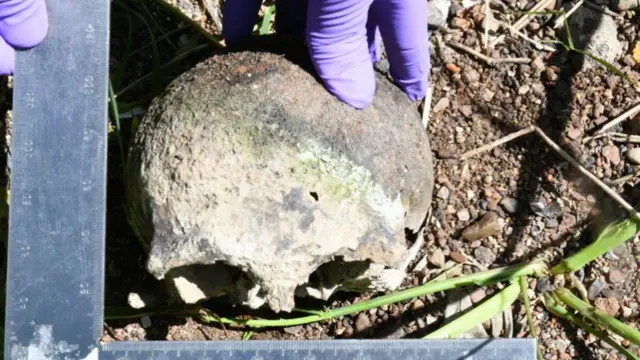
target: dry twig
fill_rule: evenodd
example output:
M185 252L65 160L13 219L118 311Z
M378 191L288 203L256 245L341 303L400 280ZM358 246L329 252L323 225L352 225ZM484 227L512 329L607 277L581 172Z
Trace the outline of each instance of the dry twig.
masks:
M594 10L616 18L623 18L623 16L610 10L607 8L600 6L589 1L585 1L584 5Z
M515 22L512 26L515 29L519 31L523 28L530 22L532 18L532 14L525 14ZM533 8L531 8L530 12L536 12L546 7L550 4L556 0L542 0L536 4ZM496 45L504 40L505 35L501 35L495 39L488 45L492 48L496 46Z
M489 16L493 17L489 7L489 0L485 0L484 3L485 12L484 17L484 32L483 47L486 52L489 53L488 44L488 22L490 21Z
M611 186L617 186L622 184L640 175L640 170L630 174L626 175L614 180L610 181L608 185Z
M465 160L469 158L479 154L490 150L500 145L508 142L513 140L517 138L528 134L534 131L534 127L532 125L531 127L523 129L508 135L497 140L489 144L484 145L480 147L465 153L460 156L459 160Z
M429 121L430 114L432 103L432 95L433 91L431 87L429 86L427 90L423 104L422 121L423 128L427 129Z
M542 130L537 127L534 127L535 131L547 144L567 161L579 170L584 175L593 181L606 193L635 218L640 220L640 214L627 202L608 186L585 168L576 161L567 153L563 150L545 134Z
M597 131L594 135L598 135L604 133L607 129L611 128L624 121L630 117L634 115L640 111L640 103L638 103L628 110L624 112L604 125L603 125L601 129Z
M510 25L504 22L500 21L500 24L507 28L509 31L518 36L524 40L529 42L533 44L536 48L538 50L544 50L550 52L554 52L557 50L549 46L545 45L544 45L530 38L523 33L521 31L517 30Z
M461 161L470 157L491 149L499 145L507 142L516 138L532 132L536 133L555 151L563 158L580 171L584 175L594 182L606 193L635 218L640 220L640 213L635 210L632 206L606 184L599 179L576 161L558 145L545 134L541 129L536 126L531 126L504 137L496 141L464 154L460 157Z
M605 133L584 138L581 143L587 143L587 142L601 138L608 138L615 142L634 143L640 143L640 135L632 135L623 133L614 132L610 133Z
M564 25L564 21L571 15L583 4L585 0L579 0L569 11L563 14L558 18L554 24L553 29L557 29Z
M531 59L527 58L492 58L485 55L471 48L456 42L449 42L448 45L455 48L466 52L485 62L488 66L494 66L501 63L512 63L527 64L531 62Z

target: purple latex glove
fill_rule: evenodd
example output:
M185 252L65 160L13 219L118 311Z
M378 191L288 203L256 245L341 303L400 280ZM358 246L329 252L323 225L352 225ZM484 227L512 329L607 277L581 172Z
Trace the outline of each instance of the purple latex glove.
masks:
M44 0L0 0L0 75L12 75L14 70L16 48L29 48L37 45L44 40L48 29L48 17Z
M307 7L305 32L311 58L320 77L329 91L342 101L359 109L364 108L371 104L375 91L374 71L372 63L380 59L379 45L380 35L384 41L390 65L391 76L413 102L425 96L428 84L429 64L429 48L427 26L427 2L423 0L280 0L280 5L283 9L295 6L302 8ZM237 42L250 35L261 1L257 0L227 0L224 14L223 27L228 29L223 33L228 44ZM303 13L294 18L291 11L287 11L287 19L277 20L281 10L276 9L276 20L288 24L294 24L304 17Z

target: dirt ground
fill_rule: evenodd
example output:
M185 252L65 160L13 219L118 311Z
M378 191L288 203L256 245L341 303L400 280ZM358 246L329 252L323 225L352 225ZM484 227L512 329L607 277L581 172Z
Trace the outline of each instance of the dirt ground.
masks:
M448 266L463 263L456 272L464 273L521 262L544 253L557 261L588 244L597 230L610 221L625 215L614 202L533 133L464 160L459 159L460 155L531 125L536 125L584 166L606 183L637 172L637 165L626 153L637 145L607 137L584 142L599 126L638 103L639 97L629 82L603 67L583 68L584 57L560 51L553 53L537 50L527 42L509 35L492 56L503 58L530 58L530 63L488 65L474 57L446 45L453 41L478 49L480 29L455 25L458 20L452 19L446 27L432 31L432 79L433 97L428 128L434 153L437 184L434 193L432 222L425 235L425 243L404 286L423 284ZM418 338L438 328L456 303L478 303L496 291L494 286L456 293L436 294L326 322L281 329L266 329L253 332L251 339L406 338ZM575 275L586 285L594 304L634 325L639 314L640 280L632 275L637 270L640 257L640 243L636 238ZM127 227L122 225L122 203L114 203L110 214L110 245L108 305L125 306L129 292L144 294L145 299L162 298L163 285L143 276L144 255L137 251ZM244 330L202 323L196 319L177 315L107 321L104 340L171 340L242 339ZM537 304L534 315L545 359L616 359L618 354L593 337L553 318ZM462 237L462 231L490 211L506 223L499 235L472 241ZM486 331L497 336L528 337L524 309L516 304L511 313L512 333L495 323L485 324ZM220 315L232 316L247 315L274 318L273 314L251 312L217 301L204 305ZM625 13L616 20L620 36L635 45L638 20ZM190 18L215 30L202 4L176 2ZM309 303L307 308L335 307L363 300L375 295L342 294L326 304ZM632 177L614 187L630 203L637 201L636 178ZM615 64L632 78L638 78L636 63L630 57L632 46L627 45L624 56ZM631 134L640 133L639 117L625 122L609 131ZM554 287L552 283L532 280L533 299ZM460 12L458 19L474 19L476 8ZM207 51L188 60L192 63L207 55ZM139 270L128 269L121 264L138 264ZM141 279L132 279L131 273L142 275ZM118 50L115 44L112 50L116 59ZM538 20L540 29L548 25ZM112 192L114 202L121 197ZM136 95L149 89L136 89ZM377 68L385 69L384 60Z
M639 197L636 174L640 160L632 156L637 145L631 137L607 136L585 142L599 127L640 102L640 96L629 82L604 67L583 68L584 57L574 53L541 51L519 37L507 36L490 56L502 58L530 58L528 64L501 63L494 66L446 44L457 42L479 50L482 39L477 7L453 13L448 25L431 32L433 97L428 127L435 159L436 185L432 207L433 215L423 246L403 286L422 284L454 264L458 274L523 262L544 253L557 260L578 251L593 239L593 234L608 222L626 216L614 201L554 151L537 134L529 134L462 161L460 155L534 124L591 172L618 191L625 200L634 205ZM463 292L432 295L325 322L282 329L256 330L250 339L407 338L418 338L438 328L456 303L479 303L499 288L485 287ZM144 105L173 77L210 54L201 37L153 1L146 1L138 11L154 18L153 26L175 33L158 42L159 51L154 55L144 23L135 23L131 33L135 52L121 72L119 101L127 111ZM127 307L130 292L139 294L149 306L162 306L166 295L163 284L152 279L144 270L145 256L126 223L116 139L110 147L107 280L106 307ZM640 278L633 275L640 264L640 242L636 237L575 275L584 283L595 306L636 327L640 310ZM106 321L103 341L144 340L199 340L242 339L244 330L203 323L195 318L176 315L154 315ZM541 305L535 305L534 316L545 359L616 359L622 357L603 342L550 316ZM630 11L621 11L615 18L619 38L626 44L623 55L614 64L632 79L640 78L632 50L638 38L639 21ZM129 36L127 22L133 16L122 7L114 6L112 17L112 68L119 71ZM528 337L524 308L517 302L508 316L514 330L494 322L486 324L487 333L499 336ZM488 214L505 222L500 234L470 241L461 232ZM193 0L173 2L189 17L214 32L218 27L205 10L205 3ZM222 300L203 304L222 316L277 317L272 314L231 307ZM301 300L301 308L335 307L350 304L376 295L341 294L327 304ZM504 15L503 20L512 22L520 16L515 11L531 9L535 2L503 1L496 11ZM608 131L640 136L640 117L633 117ZM534 38L536 31L549 39L550 25L537 18L522 31ZM532 280L533 300L554 287L550 282ZM176 65L162 69L163 77L143 77L151 72L153 62ZM122 120L124 136L129 132L132 120L125 116ZM3 105L11 99L5 91Z

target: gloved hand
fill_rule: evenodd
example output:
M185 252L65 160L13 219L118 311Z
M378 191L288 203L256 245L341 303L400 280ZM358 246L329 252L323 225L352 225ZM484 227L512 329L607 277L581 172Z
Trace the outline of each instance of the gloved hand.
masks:
M423 0L279 0L276 4L276 32L304 32L312 61L327 90L342 101L360 110L371 104L375 91L373 62L380 60L379 40L382 34L390 67L390 73L397 84L413 102L424 97L428 86L429 62L429 47L427 25L427 1ZM223 16L223 34L227 44L234 44L251 35L261 4L262 0L226 0Z
M0 0L0 75L12 75L14 70L15 58L15 48L29 48L37 45L44 40L48 29L48 17L44 0Z

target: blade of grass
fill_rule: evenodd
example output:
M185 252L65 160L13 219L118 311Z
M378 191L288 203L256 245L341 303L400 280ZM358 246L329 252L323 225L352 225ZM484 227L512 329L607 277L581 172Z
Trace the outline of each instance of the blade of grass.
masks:
M585 322L562 306L548 294L544 294L544 305L546 309L556 316L564 319L597 337L611 346L631 360L640 360L640 358L630 352L621 345L615 341L605 333L598 330Z
M583 316L599 326L599 327L607 329L615 333L628 340L634 344L640 346L640 331L637 330L602 311L599 310L592 307L573 294L569 289L564 288L554 289L554 293L560 301L577 311Z
M619 245L624 243L635 236L640 230L640 222L634 218L629 218L622 221L610 224L604 229L592 243L580 251L566 258L551 269L551 275L557 275L569 272L573 272L578 270L597 258L605 254Z
M530 300L528 294L528 280L526 276L523 276L519 278L520 289L526 313L530 335L533 338L537 338L536 330L534 324L531 307ZM536 352L538 360L543 360L544 358L539 346L536 347Z
M462 315L455 320L425 336L424 339L451 339L456 338L478 325L483 323L513 304L517 300L520 290L518 282L516 281L468 312Z
M266 8L261 25L259 32L260 35L263 35L268 34L270 28L272 16L275 9L275 5L272 5Z
M571 50L587 56L605 67L610 71L623 78L633 85L636 89L640 88L640 84L639 84L634 80L629 77L616 67L603 59L596 56L575 48Z
M567 40L569 48L574 49L575 49L571 33L569 27L566 15L560 15L563 16L563 20L566 30L567 36Z
M121 161L121 165L124 169L126 167L125 156L125 149L122 138L121 133L119 113L116 99L111 81L109 83L109 102L111 106L112 114L116 127L116 135L118 143Z
M301 325L330 319L353 314L393 303L399 302L449 289L472 285L486 285L498 282L514 280L523 275L538 276L546 272L547 268L545 263L539 259L529 263L494 269L464 276L433 282L429 282L423 285L403 290L351 305L308 316L296 318L271 320L267 319L238 320L211 316L212 313L205 309L201 310L201 319L206 322L219 321L234 325L242 325L255 328L270 327L285 327Z

